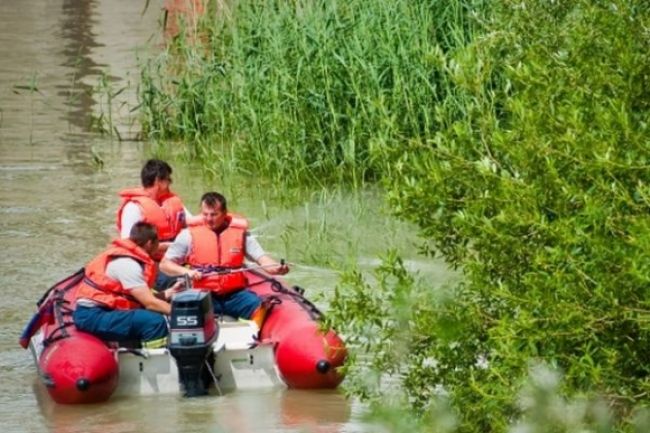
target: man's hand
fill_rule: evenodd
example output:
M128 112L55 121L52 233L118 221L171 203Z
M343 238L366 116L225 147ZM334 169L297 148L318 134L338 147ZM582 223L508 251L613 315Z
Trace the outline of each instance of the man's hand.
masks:
M284 275L288 273L290 269L289 270L289 266L285 263L280 263L282 264L277 264L266 269L266 270L269 274L276 275Z
M197 280L202 278L203 274L199 271L194 269L190 269L183 266L177 263L173 260L167 258L163 258L160 263L159 268L160 271L170 276L178 277L182 277L186 275L192 280Z
M204 276L203 275L200 271L196 270L188 269L187 270L185 273L190 279L195 281L200 279Z
M169 288L163 291L164 300L168 301L169 302L172 298L174 294L181 292L187 289L185 286L185 282L181 279L180 279Z
M289 267L287 263L283 260L279 263L267 255L264 255L257 260L256 259L257 264L267 273L273 275L286 275L289 271Z

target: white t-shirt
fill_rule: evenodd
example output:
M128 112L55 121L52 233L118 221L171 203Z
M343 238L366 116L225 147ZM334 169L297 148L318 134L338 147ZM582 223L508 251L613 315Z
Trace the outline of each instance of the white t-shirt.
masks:
M128 239L130 235L130 232L134 224L143 220L143 216L140 207L137 203L133 202L128 202L124 207L121 214L121 225L120 238L124 239ZM186 220L193 215L184 207L184 211Z
M166 252L164 258L171 260L177 263L183 263L191 250L192 239L188 229L183 229L177 236L174 241L169 247ZM257 262L260 258L266 254L254 235L252 235L248 232L246 232L245 241L245 256L250 260Z
M144 274L142 265L134 259L129 257L119 257L110 261L106 268L106 275L110 278L120 282L123 288L127 291L137 287L146 287L147 284L144 278ZM86 298L81 298L77 300L77 305L89 307L96 307L98 304L91 300Z

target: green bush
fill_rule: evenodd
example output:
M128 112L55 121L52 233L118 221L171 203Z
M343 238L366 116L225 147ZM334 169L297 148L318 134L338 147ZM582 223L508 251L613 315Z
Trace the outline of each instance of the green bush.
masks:
M517 412L513 394L525 378L530 359L539 359L564 371L563 393L601 394L615 411L622 427L633 404L648 402L650 255L649 207L650 147L648 136L650 73L650 3L639 1L537 1L499 2L482 20L484 27L470 44L449 54L444 71L456 90L435 109L444 127L435 134L392 152L396 169L386 183L396 214L419 224L424 238L453 266L463 269L464 282L451 292L452 300L431 312L431 323L421 328L424 346L418 349L438 365L407 385L418 399L437 386L444 386L461 418L462 431L502 431ZM451 335L441 327L450 320L454 325ZM485 359L486 368L477 368L476 362Z
M635 409L631 403L624 418L609 395L595 395L569 387L548 359L544 362L542 357L520 359L525 371L518 377L499 376L501 369L491 365L487 350L491 342L479 340L482 333L476 326L482 323L475 315L485 315L481 308L455 296L469 291L455 291L439 287L432 291L432 282L407 272L401 260L391 252L376 270L373 280L354 271L345 273L333 299L325 326L336 326L343 334L352 356L346 367L345 390L368 403L367 421L380 424L382 431L422 433L500 432L521 433L612 433L622 431L645 433L650 429L650 415L641 396Z

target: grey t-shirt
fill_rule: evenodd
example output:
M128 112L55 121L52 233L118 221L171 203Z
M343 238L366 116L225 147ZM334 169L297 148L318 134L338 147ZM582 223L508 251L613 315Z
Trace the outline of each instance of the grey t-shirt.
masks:
M141 263L130 257L119 257L110 261L107 266L106 271L107 276L120 282L125 290L129 290L137 287L148 286L144 278L144 271Z
M147 286L145 279L142 265L134 259L129 257L119 257L110 261L106 268L106 275L110 278L120 282L125 290L130 290L137 287ZM99 305L92 300L85 298L81 298L77 300L77 305L92 307Z
M164 258L168 259L180 264L184 263L191 250L192 242L191 236L188 229L183 229L177 236L174 241L169 247L166 252ZM257 262L266 253L257 240L256 237L247 232L245 242L245 255L247 259Z

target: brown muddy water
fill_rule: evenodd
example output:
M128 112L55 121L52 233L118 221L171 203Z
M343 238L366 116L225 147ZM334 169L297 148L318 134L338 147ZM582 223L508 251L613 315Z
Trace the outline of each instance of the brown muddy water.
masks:
M162 0L145 1L123 0L0 0L0 244L4 253L0 258L0 420L2 432L244 432L311 432L346 433L372 431L361 419L362 405L346 399L339 390L325 392L280 390L237 392L222 396L187 400L179 397L124 398L97 405L69 407L53 404L39 382L30 355L17 344L20 331L33 312L36 301L47 287L80 267L103 248L114 233L114 217L119 189L137 184L140 165L150 156L150 144L137 141L138 127L130 110L137 105L138 59L162 44L158 29ZM174 187L193 211L196 200L205 189L221 189L251 220L264 247L275 256L311 265L295 266L287 281L326 294L338 283L334 263L352 262L369 268L378 262L376 258L389 245L406 252L413 252L412 230L381 214L376 197L363 194L352 197L316 193L297 205L272 205L264 191L243 185L235 179L220 179L221 186L201 178L193 167L175 160ZM413 253L407 262L440 280L448 278L444 266L421 261ZM115 127L121 139L97 133L97 125ZM125 90L108 106L104 88Z

